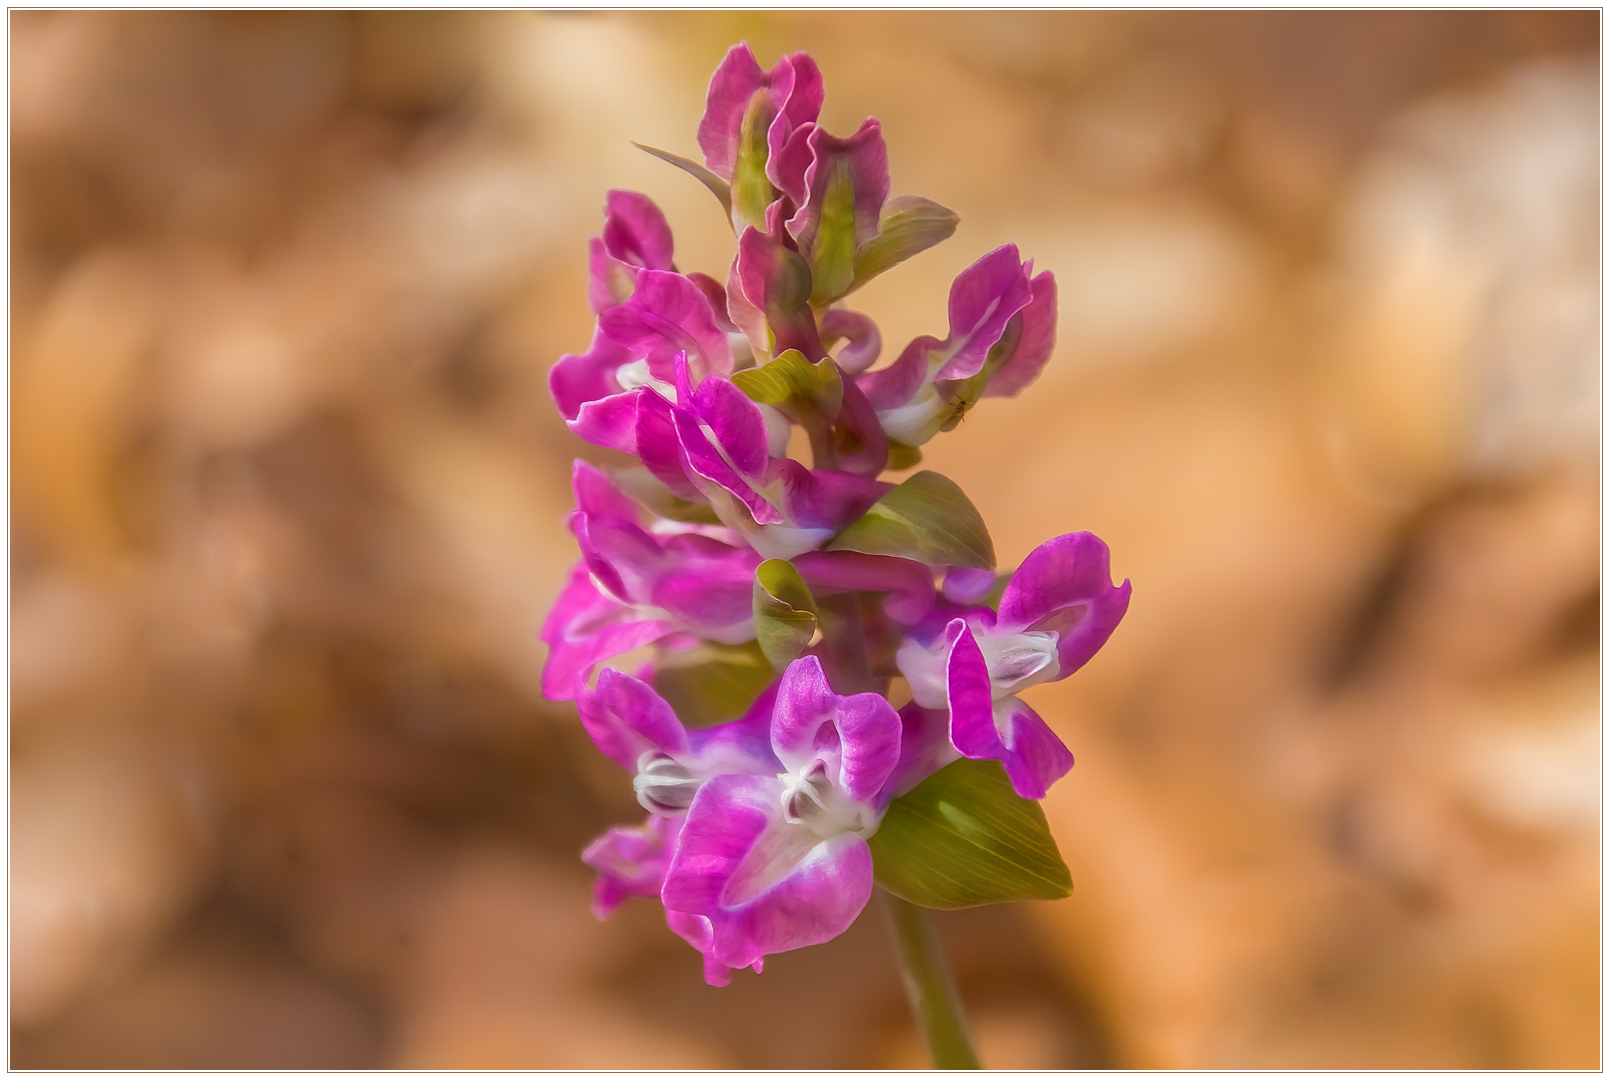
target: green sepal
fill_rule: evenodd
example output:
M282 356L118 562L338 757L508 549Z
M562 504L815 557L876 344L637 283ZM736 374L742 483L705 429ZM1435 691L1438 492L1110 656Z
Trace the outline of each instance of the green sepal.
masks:
M824 306L851 290L855 277L855 188L847 158L833 156L833 171L826 184L815 239L811 248L812 304Z
M763 653L774 669L780 672L809 647L818 630L819 612L808 587L795 567L784 559L769 559L757 566L753 588L753 605L757 640Z
M658 516L683 523L721 525L720 519L708 504L692 502L681 498L642 465L630 466L605 466L604 471L614 485L623 493Z
M976 507L953 481L931 470L916 473L878 501L866 513L839 533L827 546L827 550L845 550L900 557L934 565L995 569L996 559L992 541Z
M743 714L775 677L773 668L756 641L735 646L706 641L692 649L678 652L660 652L656 658L652 686L671 706L679 719L689 728L701 728L736 719Z
M740 233L746 224L765 232L766 228L766 210L777 194L765 171L769 154L768 129L776 114L769 90L763 87L751 94L741 123L733 174L731 215L734 231Z
M704 166L690 159L634 141L632 145L682 170L698 180L717 197L729 222L732 216L732 196L729 184Z
M869 839L877 883L896 896L923 907L949 909L1026 900L1055 900L1071 895L1071 875L1058 850L1039 802L1017 796L1000 762L963 759L947 765L890 804L876 832Z
M982 397L992 377L1014 355L1021 340L1023 329L1023 317L1019 314L1008 321L1001 338L992 346L980 371L967 379L938 384L949 388L948 395L949 412L938 418L938 432L949 432L958 426L967 413Z
M852 291L883 272L950 237L955 231L959 222L959 214L920 196L904 196L891 199L886 203L880 218L880 233L862 244L854 258L853 282L845 291Z
M889 443L889 450L888 469L895 471L900 471L911 468L920 463L922 459L922 451L917 447L907 445L891 439Z
M732 380L751 400L779 408L790 420L802 423L814 416L830 422L837 418L842 408L843 394L842 375L835 361L827 356L813 363L797 350L789 349L763 366L734 373Z

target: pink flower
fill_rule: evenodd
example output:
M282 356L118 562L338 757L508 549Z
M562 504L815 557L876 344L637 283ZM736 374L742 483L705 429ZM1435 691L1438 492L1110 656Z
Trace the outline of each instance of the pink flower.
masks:
M899 650L897 662L919 707L949 710L951 742L964 757L1002 760L1019 796L1037 799L1073 766L1073 756L1040 717L1016 696L1031 686L1068 677L1087 662L1106 641L1126 612L1131 590L1127 580L1120 586L1111 585L1108 548L1091 533L1070 533L1045 542L1025 559L1006 586L998 613L982 606L950 618L939 635L916 633Z

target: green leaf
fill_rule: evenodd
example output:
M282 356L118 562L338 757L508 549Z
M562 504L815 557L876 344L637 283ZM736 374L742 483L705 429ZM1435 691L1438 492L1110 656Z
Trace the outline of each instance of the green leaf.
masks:
M634 141L632 145L682 170L697 179L713 193L721 203L724 212L730 220L732 209L732 199L730 185L704 166L687 158Z
M856 253L854 263L854 281L847 291L852 291L879 274L950 237L955 231L959 222L959 214L920 196L903 196L891 199L886 203L880 219L880 234L865 242Z
M877 883L900 898L925 907L947 909L1034 899L1049 900L1067 897L1071 892L1071 875L1061 857L1038 802L1017 796L1000 762L964 759L951 763L890 804L877 831L869 838Z
M604 471L614 485L627 496L661 517L684 523L721 525L721 521L709 505L681 499L643 465L621 467L605 466Z
M753 401L778 407L792 422L805 423L818 419L827 422L835 420L842 409L843 393L842 376L835 361L827 356L813 363L798 351L790 349L762 367L743 370L734 374L731 380Z
M764 654L774 669L780 671L800 656L811 643L818 629L819 613L808 587L795 567L786 560L770 559L757 566L753 590L753 603L757 640Z
M679 652L661 652L656 659L651 685L672 707L680 720L688 727L699 728L729 721L741 716L776 676L757 641L735 647L707 641L692 649Z
M827 546L827 550L846 550L901 557L935 565L994 569L996 562L993 544L979 512L956 483L936 472L924 471L913 475L873 505L866 513L839 533Z

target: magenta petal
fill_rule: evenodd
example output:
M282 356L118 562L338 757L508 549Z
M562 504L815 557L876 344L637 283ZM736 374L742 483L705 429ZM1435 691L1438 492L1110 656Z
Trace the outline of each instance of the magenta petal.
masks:
M1056 287L1053 274L1047 270L1031 280L1033 299L1019 314L1023 321L1021 335L1013 354L990 376L983 397L1010 397L1016 395L1038 378L1051 356L1055 342L1057 311Z
M772 718L771 733L773 751L788 770L806 775L816 761L825 765L833 786L854 801L869 804L884 785L899 759L901 728L899 717L889 702L875 692L841 696L831 690L819 659L811 654L791 662L782 677Z
M668 926L703 955L705 978L708 985L722 987L730 985L732 969L713 958L714 938L711 921L705 917L667 909L666 914Z
M902 726L900 759L876 801L876 806L885 806L893 799L908 792L939 769L960 757L951 741L949 717L946 711L925 709L913 701L898 711Z
M628 350L598 327L587 352L579 355L571 354L562 355L549 371L549 389L561 414L568 420L575 420L583 404L609 396L621 394L623 390L615 375L618 369L633 358Z
M819 658L809 654L790 663L782 676L771 722L772 749L787 768L794 769L810 757L815 747L817 731L823 723L831 721L840 699L829 684Z
M689 738L695 757L714 773L728 772L778 774L784 770L772 751L770 731L780 679L766 688L740 719L723 724L689 731Z
M842 402L839 420L840 427L839 468L844 472L874 479L885 470L889 459L889 438L882 425L874 408L858 385L852 380L844 380L842 386Z
M640 388L624 393L616 393L583 403L574 418L566 421L567 427L580 438L595 445L629 454L637 454L637 417L639 396L649 391Z
M785 507L790 520L805 528L837 531L863 514L895 485L846 473L824 470L809 470L793 459L785 459L778 464L783 486Z
M636 450L645 467L678 497L690 501L702 501L703 497L684 469L679 438L677 434L673 406L656 392L645 390L641 394L637 410L635 437Z
M568 518L569 529L577 536L584 563L595 585L622 605L632 604L632 594L621 575L604 555L599 552L592 539L592 529L587 515L574 511Z
M547 700L557 702L576 697L578 683L586 679L600 662L654 642L672 631L674 627L666 621L634 620L609 624L583 637L562 639L550 643L550 652L542 674L542 692Z
M951 738L958 751L966 757L978 759L1000 759L1006 750L994 721L994 707L989 669L978 643L964 619L957 618L948 625L945 635L952 644L946 668L947 694L951 717Z
M719 912L730 881L775 817L781 818L781 781L774 777L727 775L712 778L699 788L689 809L676 857L669 868L660 894L666 908L710 917ZM696 817L692 812L696 806L700 811ZM730 964L737 968L747 964Z
M883 610L896 622L911 625L923 619L934 606L933 572L922 563L895 557L846 551L805 553L793 559L795 567L813 590L833 592L850 591L887 592Z
M730 48L712 78L707 95L706 110L698 129L698 142L710 170L726 180L731 180L737 157L737 145L744 111L753 93L764 85L765 76L747 43L742 41Z
M1109 550L1103 541L1087 531L1056 536L1031 552L1015 572L1003 593L997 625L1002 632L1015 633L1025 630L1053 630L1058 633L1059 679L1067 677L1088 661L1106 641L1126 613L1131 590L1128 580L1116 587L1111 583Z
M654 605L663 608L693 628L706 631L709 637L724 639L740 635L745 640L753 639L753 569L756 561L736 561L732 567L717 571L712 568L700 568L666 574L653 588L651 598ZM739 628L739 635L733 633L733 628Z
M763 71L745 42L732 47L712 78L707 97L706 111L698 128L698 142L705 155L707 166L724 179L732 181L744 113L757 89L769 88L773 117L768 128L768 175L772 174L770 164L797 128L817 120L824 97L823 79L815 62L804 51L780 58L770 71Z
M549 655L543 669L541 682L544 695L549 701L565 701L576 696L577 683L586 679L598 662L657 640L676 629L667 621L636 619L632 608L599 591L585 562L574 567L538 635L549 647Z
M724 331L717 324L709 300L699 286L684 276L670 271L642 270L637 277L636 290L629 301L599 314L599 329L637 357L646 359L651 376L668 383L672 380L675 357L685 352L695 370L695 382L709 375L730 375L733 365L732 349Z
M879 122L869 117L857 132L848 138L839 138L818 127L810 134L809 143L813 158L805 178L805 198L796 214L788 222L788 229L808 258L813 253L828 187L836 176L847 177L853 189L854 246L858 247L878 235L880 214L891 190L887 151Z
M774 100L780 94L782 98L778 112L768 131L768 175L779 188L783 187L770 166L801 126L812 124L818 119L825 95L823 79L815 61L802 50L780 60L771 74L774 90Z
M627 301L633 293L638 270L645 268L668 270L672 268L672 235L663 213L647 196L632 191L612 190L607 194L603 234L589 245L589 304L596 313Z
M579 692L576 699L581 723L601 752L629 771L635 772L640 755L651 750L675 756L686 755L690 749L687 733L668 704L647 684L612 668L600 671L595 690Z
M692 408L701 423L707 427L727 459L746 479L757 480L763 477L770 461L766 423L757 405L734 384L724 379L713 378L703 381L695 393Z
M991 570L963 567L952 567L947 570L943 581L942 590L945 597L952 602L965 605L975 603L990 593L996 582L996 573Z
M930 354L944 346L938 339L924 335L913 340L894 363L884 368L860 376L856 382L875 409L885 411L904 405L917 393L929 376Z
M677 434L681 465L686 474L698 485L701 480L728 493L740 502L758 525L777 524L783 521L781 514L772 506L727 462L702 429L694 413L685 409L675 409L672 414Z
M838 775L834 779L835 786L856 802L871 804L891 776L900 758L902 731L900 718L891 704L878 693L868 692L846 696L840 699L834 720L840 739Z
M816 128L814 123L805 123L793 129L781 144L772 146L767 165L767 175L795 207L803 203L806 197L806 174L813 160L810 138ZM768 218L768 229L772 225Z
M709 303L718 327L725 333L730 334L737 331L737 327L733 324L728 316L728 302L725 287L710 275L695 271L683 275L703 293Z
M774 777L727 775L709 779L695 796L660 894L667 909L709 918L712 932L711 956L729 968L750 966L770 954L826 942L846 930L870 898L873 881L871 855L864 838L849 832L823 840L807 828L784 821L781 804L782 782Z
M990 350L1002 336L1009 320L1033 300L1033 291L1015 245L1006 245L982 257L959 275L953 284L949 301L950 336L945 345L952 355L935 376L941 380L966 379L982 370Z
M845 309L830 309L823 314L820 325L822 338L843 338L848 342L839 352L836 361L842 372L853 375L866 371L875 363L881 351L882 339L876 323L869 317L862 313Z
M1027 704L1014 697L1000 703L1000 726L1006 729L1004 752L1000 757L1017 794L1026 799L1040 799L1045 796L1050 785L1070 771L1074 763L1074 757L1061 740Z
M633 521L613 518L592 518L580 513L573 515L571 523L587 566L595 579L624 603L639 604L646 602L656 583L668 569L666 556L659 542Z
M734 324L744 332L756 354L771 355L789 349L799 349L812 362L825 355L810 306L811 272L800 255L750 226L741 236L728 281L728 310Z
M622 620L630 612L616 600L600 591L584 561L573 567L565 585L556 599L539 632L539 640L552 645L581 640L605 626ZM574 673L560 684L565 696L552 700L568 700ZM545 673L544 684L548 681Z
M605 919L626 899L634 896L657 897L662 886L665 869L681 825L681 818L653 815L639 828L612 828L587 848L582 855L583 862L598 872L599 876L595 883L593 912L598 919Z
M634 291L638 268L610 255L602 239L594 238L589 243L588 266L589 270L588 301L590 309L597 314L627 301Z
M606 218L601 240L611 256L638 268L668 270L672 269L673 243L671 230L663 214L650 198L640 193L624 190L610 190L606 198Z
M619 519L635 525L639 519L636 503L619 491L601 469L583 460L577 459L573 463L572 488L578 511L596 519Z

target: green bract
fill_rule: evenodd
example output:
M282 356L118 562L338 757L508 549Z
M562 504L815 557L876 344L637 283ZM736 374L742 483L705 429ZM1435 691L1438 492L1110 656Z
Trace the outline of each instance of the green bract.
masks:
M686 652L665 653L658 657L652 679L652 688L667 701L683 723L689 727L705 727L735 719L744 713L776 675L757 642L734 646L707 641Z
M964 759L951 763L890 804L876 833L869 839L877 883L898 897L925 907L951 909L1022 900L1064 898L1071 894L1071 875L1061 857L1038 802L1017 796L1000 762Z
M795 567L784 559L770 559L757 566L753 590L753 600L757 640L768 661L779 671L798 658L811 643L818 629L819 613L808 587Z
M797 350L787 350L764 366L736 372L732 380L751 400L779 408L792 422L803 423L813 416L830 421L837 419L842 408L843 396L842 375L833 359L827 356L813 363Z
M732 199L730 185L704 166L687 158L634 141L633 145L656 157L673 165L697 179L715 195L721 204L724 212L730 219L732 210Z
M981 515L957 484L937 472L925 471L915 474L877 502L866 513L839 533L827 546L827 550L844 550L901 557L933 565L994 569L996 561L993 545Z
M879 222L880 234L863 244L855 254L853 282L846 291L853 291L883 272L950 237L959 223L959 215L935 202L919 196L900 196L890 199L884 206Z

